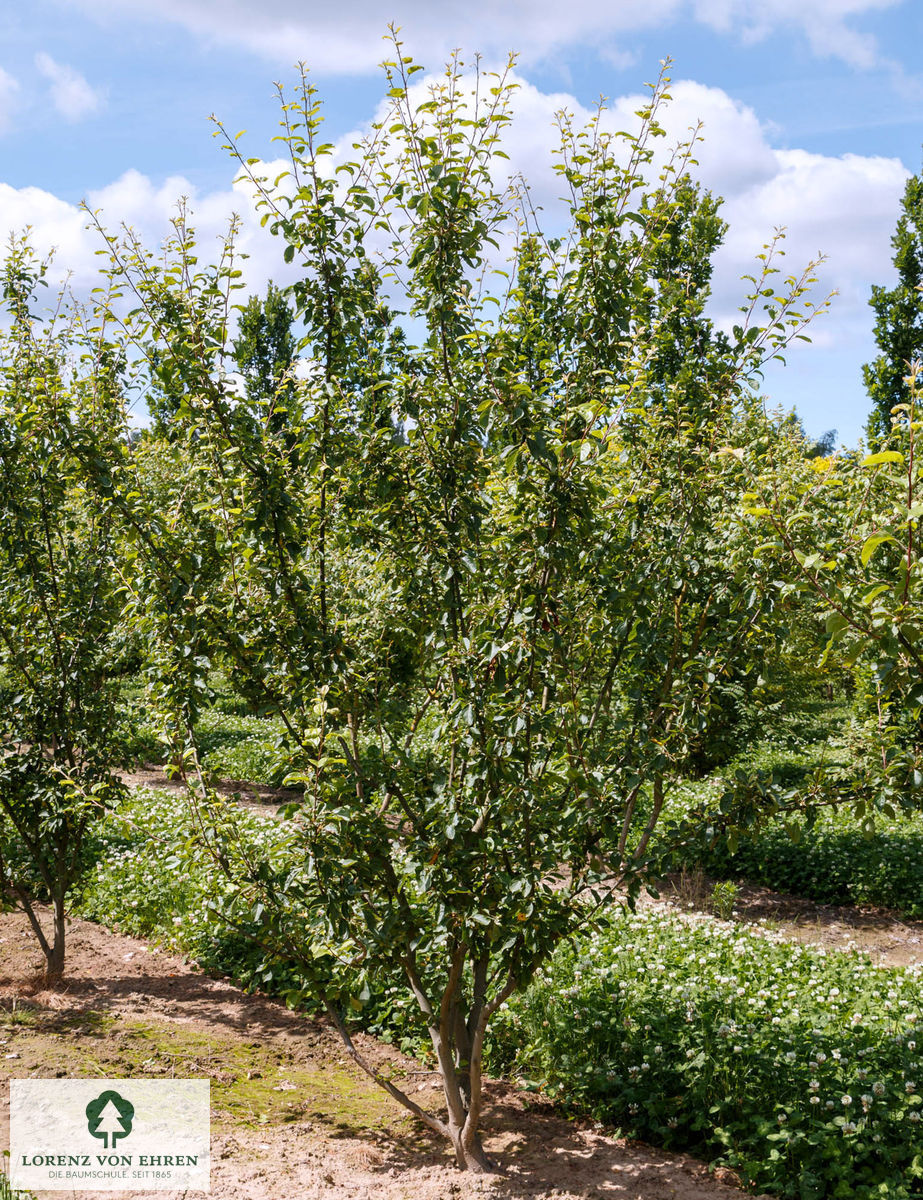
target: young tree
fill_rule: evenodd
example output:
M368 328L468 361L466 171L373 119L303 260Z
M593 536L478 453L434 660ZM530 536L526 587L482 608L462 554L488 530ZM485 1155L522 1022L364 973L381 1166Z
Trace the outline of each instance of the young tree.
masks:
M33 305L44 271L23 243L13 243L3 268L2 287L10 327L0 338L0 758L0 895L24 908L45 956L47 980L57 980L65 966L66 894L85 866L84 841L88 826L120 789L110 770L120 756L118 722L115 718L114 637L121 613L114 565L112 521L81 484L82 473L73 447L83 428L90 439L106 438L121 422L113 419L113 361L96 355L83 379L67 361L67 350L76 350L73 328L62 327L60 314L41 330ZM35 903L35 887L47 894L53 913L52 933L44 931Z
M795 305L807 282L792 279L765 329L747 322L727 341L710 337L701 317L708 276L683 229L701 218L713 231L714 207L688 180L688 146L649 183L663 78L634 135L607 133L604 110L582 131L563 121L559 174L570 197L571 229L562 240L543 236L526 195L498 186L512 84L451 61L444 78L418 90L407 57L387 65L391 110L359 147L356 161L333 167L332 146L321 143L319 101L307 78L282 107L290 177L270 182L231 144L302 279L293 289L310 369L293 390L280 428L262 419L259 403L234 396L225 379L234 273L232 247L216 268L195 268L194 235L181 217L164 272L138 242L109 240L114 275L138 297L130 335L184 386L175 420L188 456L188 501L160 515L147 507L130 452L107 465L116 508L132 531L137 610L164 663L162 692L215 860L238 884L226 917L259 922L266 952L300 964L306 991L322 1001L357 1063L425 1123L451 1141L460 1168L489 1170L480 1139L483 1052L490 1018L561 941L600 913L616 887L635 895L651 869L652 839L667 794L708 724L716 680L746 666L772 615L767 591L729 514L740 486L741 413L749 377L803 325ZM234 833L233 810L222 807L198 769L194 707L175 685L197 632L231 664L238 687L283 721L305 800L293 808L287 860L268 862ZM364 986L402 977L429 1034L444 1087L445 1114L430 1114L366 1060L351 1039L345 1016ZM667 348L681 346L687 367L673 380ZM774 296L765 273L754 287Z
M873 286L870 304L875 314L875 338L881 354L863 368L863 378L873 406L867 425L869 441L874 447L891 432L892 408L909 403L910 395L907 379L913 363L923 358L923 294L920 289L923 279L923 176L917 175L908 179L901 204L902 209L892 241L894 252L892 261L900 276L894 288Z

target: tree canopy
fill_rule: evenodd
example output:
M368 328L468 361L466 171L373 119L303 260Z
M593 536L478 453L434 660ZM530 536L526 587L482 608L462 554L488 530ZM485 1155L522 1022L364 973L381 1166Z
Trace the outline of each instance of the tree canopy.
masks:
M541 230L525 184L503 182L503 139L514 83L453 59L444 76L419 89L401 47L386 68L390 109L344 163L323 140L319 99L307 75L281 100L289 171L272 179L227 140L299 280L291 290L304 376L277 375L267 305L246 307L235 347L231 315L238 275L232 238L218 264L202 267L185 213L177 219L165 266L134 239L108 237L113 284L137 300L124 333L176 401L169 423L175 476L165 508L143 484L146 455L126 442L103 468L126 539L132 610L155 647L153 685L219 865L237 884L225 919L257 919L267 954L299 962L307 990L324 1003L356 1059L416 1116L451 1140L460 1166L487 1169L479 1138L482 1057L489 1019L567 935L597 917L617 887L633 896L654 870L650 843L670 785L686 770L710 724L722 718L717 689L730 673L746 676L773 635L774 602L734 516L758 370L803 328L807 273L776 292L771 246L731 335L716 334L705 314L711 255L724 233L716 201L691 178L693 141L658 159L659 108L670 99L662 76L633 133L610 133L603 108L583 130L562 118L555 170L568 200L569 229L552 237ZM213 794L199 765L196 702L219 660L254 706L282 719L290 776L305 795L291 810L291 856L283 868L234 836L234 812ZM430 1035L444 1085L447 1117L432 1117L361 1057L344 1019L368 983L401 977ZM249 382L243 397L228 376L235 356ZM281 341L287 347L288 319L272 293Z
M670 788L700 762L703 744L726 723L727 684L755 679L778 634L779 595L769 565L754 559L744 504L752 449L776 438L755 393L762 367L804 329L811 269L776 286L778 245L767 245L731 332L717 331L707 315L712 255L724 234L718 201L693 178L695 139L662 152L665 73L629 132L613 132L603 106L583 129L562 114L554 169L566 202L566 227L543 230L526 182L506 177L504 143L516 83L453 58L444 75L417 85L418 68L397 43L386 71L388 109L346 160L324 139L320 100L306 72L280 100L288 170L271 176L230 137L226 141L298 281L237 308L241 277L233 226L217 262L202 262L190 215L181 207L162 253L104 230L109 282L84 320L96 407L54 426L74 475L64 492L92 514L84 527L118 540L118 613L147 644L146 678L177 768L187 781L199 838L231 883L215 919L249 928L272 961L298 964L296 995L324 1005L357 1062L423 1122L450 1140L460 1167L489 1170L479 1137L483 1055L490 1019L568 936L599 919L617 892L630 900L661 871L677 826L654 844ZM255 711L279 718L288 783L299 788L279 853L249 840L202 770L200 710L219 665ZM444 1087L445 1116L431 1115L366 1059L352 1041L347 1019L373 989L400 980L430 1038ZM74 552L75 568L96 572L83 617L116 592L98 557ZM127 420L132 388L148 397L156 427L139 439ZM41 553L40 510L26 528ZM91 760L89 738L75 755L74 772ZM10 555L14 587L32 586ZM40 470L22 494L41 498ZM45 657L57 662L51 625ZM94 681L92 655L78 677Z

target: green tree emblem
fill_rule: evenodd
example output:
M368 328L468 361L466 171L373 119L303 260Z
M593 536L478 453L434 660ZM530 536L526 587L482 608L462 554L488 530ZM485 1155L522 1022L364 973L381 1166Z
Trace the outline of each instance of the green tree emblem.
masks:
M88 1129L92 1136L103 1139L105 1149L113 1149L118 1139L126 1137L131 1133L134 1110L133 1105L113 1090L106 1090L88 1104L85 1110L88 1122Z

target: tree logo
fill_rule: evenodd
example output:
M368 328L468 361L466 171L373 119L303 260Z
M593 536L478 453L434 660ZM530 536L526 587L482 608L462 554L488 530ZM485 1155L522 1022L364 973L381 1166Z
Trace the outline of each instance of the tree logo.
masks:
M126 1137L131 1133L134 1110L133 1105L114 1090L105 1090L95 1099L89 1102L85 1111L88 1123L88 1131L92 1136L103 1139L105 1149L113 1149L118 1139Z

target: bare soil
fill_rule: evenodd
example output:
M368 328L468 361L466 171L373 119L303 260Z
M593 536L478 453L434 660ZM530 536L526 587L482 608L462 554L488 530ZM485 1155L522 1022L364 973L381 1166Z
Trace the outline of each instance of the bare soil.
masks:
M225 779L211 781L211 785L221 794L230 798L236 796L245 807L260 811L263 815L275 816L280 806L300 798L303 793L295 789L259 784L244 780ZM118 775L126 785L133 788L153 788L178 793L185 791L185 785L179 780L171 776L159 764L146 764L131 771L122 771Z
M327 1023L291 1012L266 996L245 994L225 980L210 978L184 960L86 921L71 922L67 977L59 989L46 991L39 982L40 957L24 917L18 914L0 915L0 1046L7 1077L209 1077L212 1084L212 1197L223 1200L458 1200L470 1196L538 1200L728 1200L745 1196L729 1173L711 1174L701 1162L609 1136L599 1125L565 1120L540 1098L521 1093L503 1081L489 1081L484 1141L501 1174L471 1179L457 1172L445 1148L352 1065ZM428 1108L439 1108L437 1077L382 1043L360 1036L361 1049L381 1065L387 1064ZM8 1146L8 1084L0 1079L0 1151ZM79 1191L74 1197L116 1200L136 1193ZM39 1195L55 1200L69 1193L47 1192ZM160 1196L180 1200L180 1193L162 1192Z
M760 885L740 883L731 916L735 922L758 926L778 933L786 939L840 951L857 950L864 952L878 965L899 967L923 962L923 922L903 917L899 912L874 907L822 904L795 895L775 892ZM702 874L687 876L674 876L662 887L659 901L643 897L640 903L649 907L707 910L709 896L716 880Z

